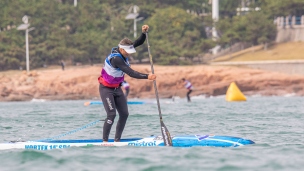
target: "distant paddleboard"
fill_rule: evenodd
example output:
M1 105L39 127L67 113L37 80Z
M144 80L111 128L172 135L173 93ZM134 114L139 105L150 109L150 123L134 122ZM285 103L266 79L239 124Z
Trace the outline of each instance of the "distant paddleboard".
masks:
M85 106L94 105L100 105L104 103L100 101L88 101L90 102L85 102L84 104ZM146 104L146 102L142 101L128 101L127 104L136 105Z

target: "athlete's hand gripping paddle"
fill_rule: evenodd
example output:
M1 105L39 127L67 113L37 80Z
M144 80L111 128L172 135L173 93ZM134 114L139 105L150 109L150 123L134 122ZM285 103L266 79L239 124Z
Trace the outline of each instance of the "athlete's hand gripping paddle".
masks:
M172 146L172 139L168 129L167 128L164 123L162 119L162 116L160 106L159 100L157 87L156 84L156 80L153 80L155 92L158 108L160 120L162 136L164 141L165 146ZM148 32L144 33L146 34L147 43L149 56L151 67L152 74L154 74L154 70L152 58L150 51L150 47L148 39Z

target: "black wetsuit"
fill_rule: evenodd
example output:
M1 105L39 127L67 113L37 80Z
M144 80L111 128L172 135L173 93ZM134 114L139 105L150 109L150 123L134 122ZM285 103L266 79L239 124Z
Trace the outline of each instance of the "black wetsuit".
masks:
M187 93L187 98L188 102L191 102L190 95L190 94L192 91L190 88Z
M115 141L120 141L121 137L123 131L129 114L128 110L127 101L125 96L121 88L121 86L117 88L111 88L107 87L102 84L100 84L99 88L100 96L103 102L103 104L107 114L107 118L105 120L103 128L103 139L104 141L108 141L109 136L111 128L114 122L114 120L116 116L116 111L117 109L119 115L119 119L116 126ZM111 64L114 68L118 68L131 77L139 79L146 79L148 78L148 74L138 73L140 72L135 71L128 66L122 59L126 60L126 58L125 57L121 58L118 56L110 59ZM146 38L146 35L142 33L140 37L135 41L133 45L134 47L135 48L143 44ZM119 48L114 48L114 51L121 54L118 49Z

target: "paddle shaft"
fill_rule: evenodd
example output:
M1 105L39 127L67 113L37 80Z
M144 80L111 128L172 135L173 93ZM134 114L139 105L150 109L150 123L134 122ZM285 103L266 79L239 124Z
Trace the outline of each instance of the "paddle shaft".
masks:
M158 93L156 82L156 80L153 80L153 81L155 92L157 103L159 113L161 128L161 130L164 142L166 146L172 146L172 140L169 132L164 123L162 119L162 115L160 105ZM152 74L154 74L154 70L152 56L150 51L150 47L148 39L148 33L146 33L147 44L148 48L149 57L150 61Z
M159 114L160 119L162 119L162 115L159 101L158 91L156 83L156 80L153 80L153 81L155 92L157 102ZM150 51L150 47L148 39L148 33L146 33L147 44L148 46L148 50L150 61L152 74L154 74L154 70L152 58Z

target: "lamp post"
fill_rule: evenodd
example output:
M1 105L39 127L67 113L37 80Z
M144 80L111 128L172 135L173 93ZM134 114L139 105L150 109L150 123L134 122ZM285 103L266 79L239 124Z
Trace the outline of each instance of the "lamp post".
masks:
M141 17L137 18L137 17L139 14L138 15L139 7L135 5L133 6L131 6L129 10L129 12L131 12L133 9L133 13L130 13L124 18L127 19L133 19L134 21L134 38L138 37L137 36L137 24L136 26L137 21L139 21L145 18Z
M213 21L212 34L212 38L215 42L219 37L216 29L216 23L219 19L219 0L212 0L212 17ZM216 45L213 49L212 47L212 52L214 55L217 54L220 49L220 45Z
M34 27L30 28L29 29L30 24L28 22L28 16L25 15L22 19L22 21L25 23L20 25L17 27L17 30L25 30L26 47L26 65L27 73L29 73L29 49L28 34L29 32L35 29Z
M219 18L219 0L212 0L212 16L213 22L212 35L214 40L216 40L218 37L217 31L216 30L215 23L218 22Z

